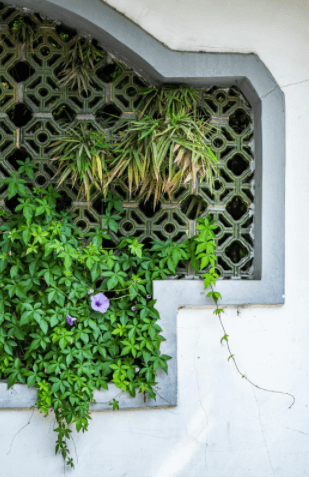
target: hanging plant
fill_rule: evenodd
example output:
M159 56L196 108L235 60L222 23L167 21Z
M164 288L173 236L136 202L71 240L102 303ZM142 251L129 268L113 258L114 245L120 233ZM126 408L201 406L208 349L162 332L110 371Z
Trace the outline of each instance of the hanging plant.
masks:
M113 145L110 138L105 134L93 129L91 125L87 124L80 124L76 127L67 129L63 136L57 141L52 144L52 161L55 161L58 166L57 175L59 176L58 187L66 180L72 181L72 186L76 186L78 190L78 196L90 200L91 188L106 193L107 189L103 187L108 183L108 168L112 158L112 153Z
M201 99L200 92L183 86L178 89L164 86L160 89L154 88L142 90L142 99L139 107L140 111L135 121L130 121L126 130L121 132L117 141L118 148L114 151L118 153L112 163L114 167L110 175L110 181L117 177L132 192L144 195L146 201L153 193L154 197L154 205L165 192L170 198L173 191L183 183L186 187L191 180L195 184L198 178L207 180L212 188L217 171L217 159L211 148L207 143L213 131L211 127L200 114L201 109L199 103Z
M61 74L64 77L60 79L62 86L68 86L73 90L76 86L80 94L84 90L87 94L91 79L91 74L94 70L96 64L103 56L101 52L93 45L91 39L79 37L73 44L64 57L64 62Z

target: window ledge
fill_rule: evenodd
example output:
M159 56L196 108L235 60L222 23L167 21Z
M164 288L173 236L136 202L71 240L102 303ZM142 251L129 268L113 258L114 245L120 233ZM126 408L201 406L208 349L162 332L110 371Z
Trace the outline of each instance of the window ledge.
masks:
M171 320L168 314L164 313L158 323L162 329L162 334L166 339L161 345L161 353L166 354L172 357L168 362L168 374L164 373L161 369L158 370L157 385L154 389L156 390L157 394L156 400L150 399L142 394L138 394L133 399L128 393L124 393L116 387L113 383L109 383L109 390L94 391L94 397L96 404L91 404L91 410L95 411L108 410L112 409L110 403L114 398L119 401L119 405L120 409L144 408L150 408L166 406L177 406L177 354L176 331L176 319ZM32 387L29 388L25 385L17 383L11 388L7 390L7 384L4 380L0 380L0 409L28 409L36 404L36 389ZM174 326L170 325L174 322Z

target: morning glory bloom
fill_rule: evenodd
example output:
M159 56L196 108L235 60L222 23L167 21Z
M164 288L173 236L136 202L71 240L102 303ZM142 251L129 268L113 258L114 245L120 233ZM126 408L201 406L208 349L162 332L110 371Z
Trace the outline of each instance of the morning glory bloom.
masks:
M137 366L134 371L135 371L136 374L139 373L140 370Z
M147 294L146 298L149 300L153 297L149 294Z
M66 319L67 323L71 326L73 326L73 322L77 320L76 318L72 318L70 315L66 315Z
M132 306L131 309L132 311L136 311L138 309L134 306Z
M97 312L105 313L109 307L110 306L110 302L106 296L102 293L97 293L99 294L93 295L91 297L91 306L94 311L99 311Z

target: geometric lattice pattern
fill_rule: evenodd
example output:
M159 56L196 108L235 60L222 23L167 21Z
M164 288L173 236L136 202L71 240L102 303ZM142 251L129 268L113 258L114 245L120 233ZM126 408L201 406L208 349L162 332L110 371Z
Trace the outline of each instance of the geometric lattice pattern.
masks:
M1 178L7 177L19 167L16 161L29 157L39 166L34 181L29 181L29 187L47 187L51 183L56 184L55 167L50 160L50 144L62 135L66 127L72 127L81 121L90 123L99 131L110 130L124 118L134 118L134 110L139 101L137 88L146 84L136 73L121 63L115 63L112 57L94 42L104 56L97 62L88 95L62 86L60 82L63 57L79 34L65 26L49 22L39 15L27 15L28 20L39 27L39 33L32 47L27 48L13 37L11 31L12 22L21 15L19 11L0 4L0 199L0 206L13 211L16 205L15 198L7 200L7 186L1 186ZM131 197L116 183L111 186L112 192L123 197L124 215L120 223L119 234L113 236L115 244L123 234L137 236L144 243L154 238L181 241L195 233L195 219L210 214L217 220L219 227L217 234L218 271L221 278L251 278L253 273L253 261L254 243L253 230L254 172L253 141L254 127L251 107L236 87L221 89L214 86L203 93L203 104L206 119L214 125L214 133L209 142L219 158L219 175L212 192L206 183L194 184L189 188L181 187L175 191L171 201L167 196L153 211L151 200L146 203L140 202L138 197ZM60 186L59 208L71 208L77 215L76 224L87 232L100 221L99 216L103 211L101 198L98 194L90 203L78 203L76 190L67 182ZM189 270L182 270L186 275Z

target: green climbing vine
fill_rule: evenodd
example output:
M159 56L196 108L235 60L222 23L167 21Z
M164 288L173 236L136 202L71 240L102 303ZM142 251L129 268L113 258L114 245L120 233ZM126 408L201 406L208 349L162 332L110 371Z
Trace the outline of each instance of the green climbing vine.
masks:
M25 187L26 181L16 174L4 180L11 198L17 195L19 203L14 214L5 216L5 221L0 227L0 281L0 378L6 379L9 388L18 382L37 388L37 408L46 415L52 407L58 424L57 428L56 453L60 453L69 466L74 466L68 446L72 431L69 426L75 423L77 431L87 431L90 418L90 405L94 400L93 393L95 389L107 389L111 381L122 392L127 392L133 397L138 393L147 393L151 399L157 398L155 389L158 368L167 373L169 356L160 353L160 346L164 338L157 322L159 317L152 294L152 281L175 274L179 261L189 260L195 270L203 270L204 288L211 288L208 294L217 304L222 295L212 288L216 283L215 224L210 217L198 219L198 234L181 244L175 242L155 240L148 249L135 238L125 237L117 246L105 248L104 243L110 240L109 230L117 231L122 208L119 198L109 194L105 199L105 213L101 216L103 226L84 236L73 222L73 213L56 211L57 194L50 185L48 190L34 189L32 193ZM221 341L226 341L232 359L238 372L252 385L261 389L240 372L229 346L228 336L223 326L221 315L224 310L217 305L215 311L225 332ZM18 172L26 172L31 176L35 166L26 161ZM119 402L115 399L110 403L114 409L119 409Z

